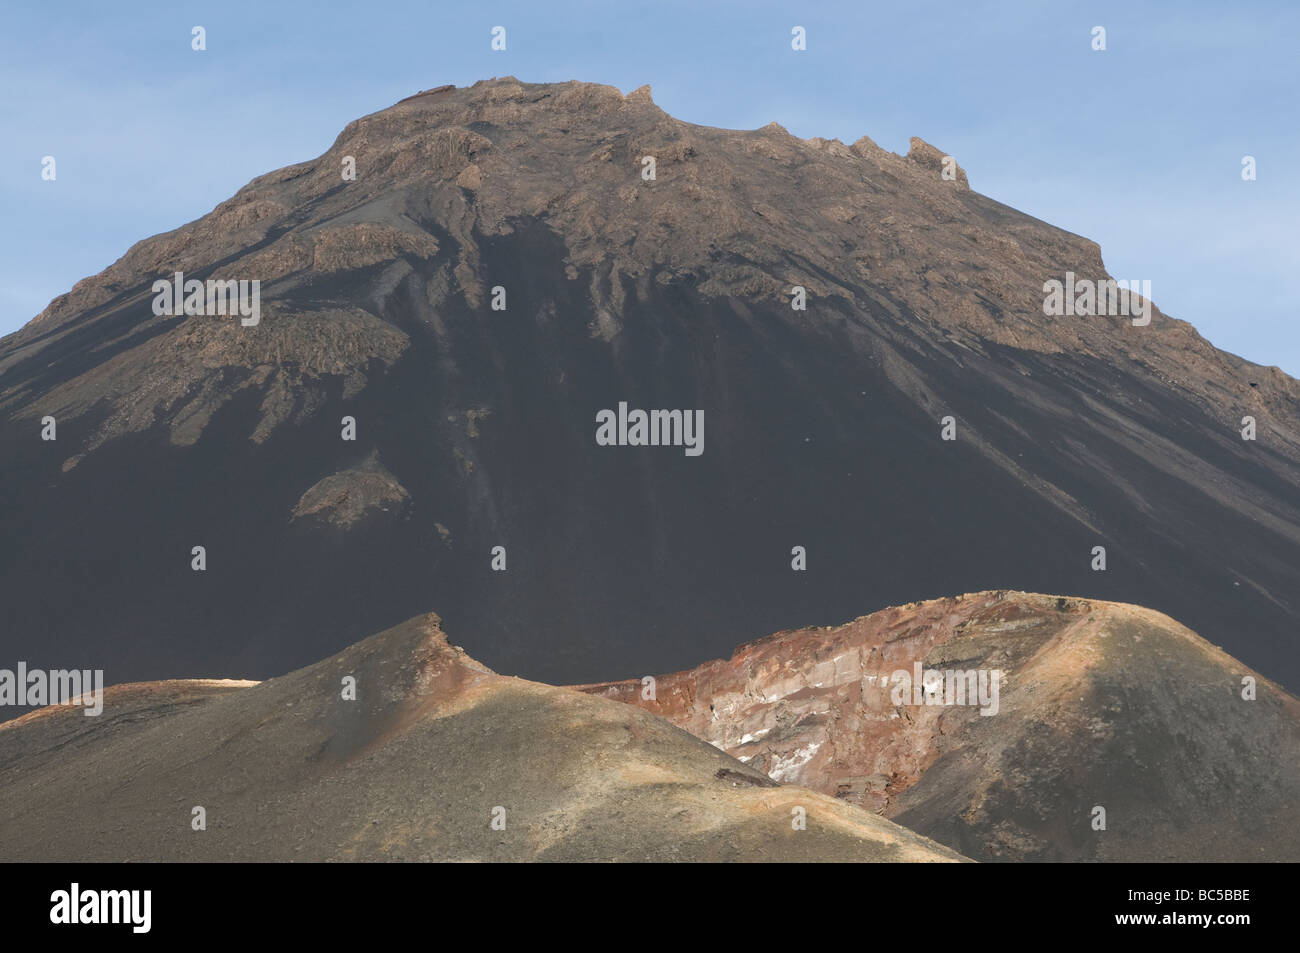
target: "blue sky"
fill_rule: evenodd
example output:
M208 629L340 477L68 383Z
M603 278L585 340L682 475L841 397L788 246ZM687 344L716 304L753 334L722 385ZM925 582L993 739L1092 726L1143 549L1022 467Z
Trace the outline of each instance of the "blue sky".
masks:
M426 87L507 75L534 82L581 79L629 90L649 82L658 105L684 121L751 129L776 120L796 135L871 139L900 153L917 134L958 158L979 192L1099 242L1108 268L1117 277L1152 280L1152 296L1164 312L1191 322L1216 345L1300 377L1300 339L1294 286L1300 274L1300 190L1292 164L1300 158L1300 5L1286 2L925 2L595 2L459 3L157 2L56 4L9 0L0 23L0 335L15 330L78 280L111 264L135 241L200 217L256 175L321 154L348 122ZM788 42L793 25L807 28L808 49L796 54ZM1093 52L1089 32L1098 24L1107 28L1107 51ZM490 50L490 29L507 27L507 51ZM192 26L207 29L207 51L190 50ZM1241 181L1244 155L1257 158L1258 180ZM41 181L41 159L56 157L57 181Z

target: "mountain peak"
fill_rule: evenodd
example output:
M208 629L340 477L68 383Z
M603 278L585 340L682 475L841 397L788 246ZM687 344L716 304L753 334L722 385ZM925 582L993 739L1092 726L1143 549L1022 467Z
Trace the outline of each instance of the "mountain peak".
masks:
M649 104L653 104L651 84L644 84L633 90L627 94L626 98L629 102Z
M969 187L966 173L955 161L952 157L918 137L911 137L909 150L906 158L926 169L938 173L943 177L956 182L962 187Z
M1150 605L1171 613L1278 681L1300 684L1293 638L1300 615L1300 393L1295 380L1220 351L1153 305L1141 326L1129 314L1049 314L1050 285L1108 279L1098 245L943 178L946 154L918 139L903 157L870 142L796 138L778 127L729 131L680 121L653 105L648 92L580 82L535 84L504 76L465 87L438 86L350 123L322 156L259 176L197 221L141 241L0 344L0 449L12 463L3 530L34 546L0 578L17 658L70 647L41 639L53 604L73 649L116 636L131 646L120 680L211 670L232 651L250 676L289 669L341 647L344 639L439 605L491 668L566 683L683 667L757 633L929 595L1002 583ZM702 460L595 441L596 415L621 406L703 413L710 441ZM303 598L290 612L263 581L287 573ZM816 571L791 571L793 546L806 547ZM241 313L216 305L237 284ZM194 547L206 547L209 569L190 569ZM1096 546L1113 561L1106 572L1090 568Z

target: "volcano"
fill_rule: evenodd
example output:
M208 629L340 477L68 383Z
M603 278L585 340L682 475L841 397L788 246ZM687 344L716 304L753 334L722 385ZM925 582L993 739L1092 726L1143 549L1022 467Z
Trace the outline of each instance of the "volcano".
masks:
M109 684L200 675L261 679L334 654L356 638L436 609L483 665L543 682L591 683L688 668L774 630L837 623L913 599L1010 588L1137 604L1169 614L1260 673L1294 690L1300 685L1300 389L1293 378L1220 351L1139 294L1119 313L1081 307L1050 315L1048 286L1109 280L1098 245L979 195L950 156L917 138L902 156L869 141L801 140L774 123L754 132L705 128L669 117L649 93L582 83L531 84L505 78L423 92L349 125L321 157L259 177L199 221L138 243L103 273L81 282L0 345L2 655L38 668L103 668Z

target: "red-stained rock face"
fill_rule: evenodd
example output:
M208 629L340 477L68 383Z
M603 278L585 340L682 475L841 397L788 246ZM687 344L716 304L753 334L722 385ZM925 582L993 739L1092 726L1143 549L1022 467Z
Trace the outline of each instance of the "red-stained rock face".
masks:
M1005 625L1059 628L1081 620L1079 606L1058 616L1033 612L1021 603L984 605L990 593L890 608L837 627L787 631L739 647L730 659L709 662L697 668L656 678L654 700L643 697L649 691L639 680L583 686L583 690L635 704L661 715L779 781L809 785L879 813L920 776L938 754L935 739L956 720L979 716L978 710L893 704L896 684L906 697L913 694L907 680L890 678L899 671L912 675L915 666L973 621L1006 616Z
M1002 591L974 594L886 609L838 627L783 632L739 647L731 658L654 679L652 699L645 680L582 686L583 690L640 706L669 720L777 780L812 788L885 815L978 859L1284 859L1296 856L1300 702L1165 616L1135 606ZM927 697L912 687L917 667L951 675ZM976 697L957 697L958 672L975 674ZM1093 831L1090 818L1096 805L1110 811L1107 831ZM1241 697L1243 676L1255 677L1259 695L1252 702Z

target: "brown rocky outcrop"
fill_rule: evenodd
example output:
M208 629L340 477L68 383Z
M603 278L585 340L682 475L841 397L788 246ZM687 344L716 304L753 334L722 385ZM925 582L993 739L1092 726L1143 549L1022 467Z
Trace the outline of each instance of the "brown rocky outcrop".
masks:
M917 137L911 137L907 159L939 175L942 181L946 173L954 177L946 180L955 182L964 188L970 188L966 172L957 164L953 158L932 145Z
M327 476L308 488L293 509L292 520L318 519L343 529L349 529L367 516L381 513L397 516L404 512L410 503L410 495L385 466L373 454L360 464Z

